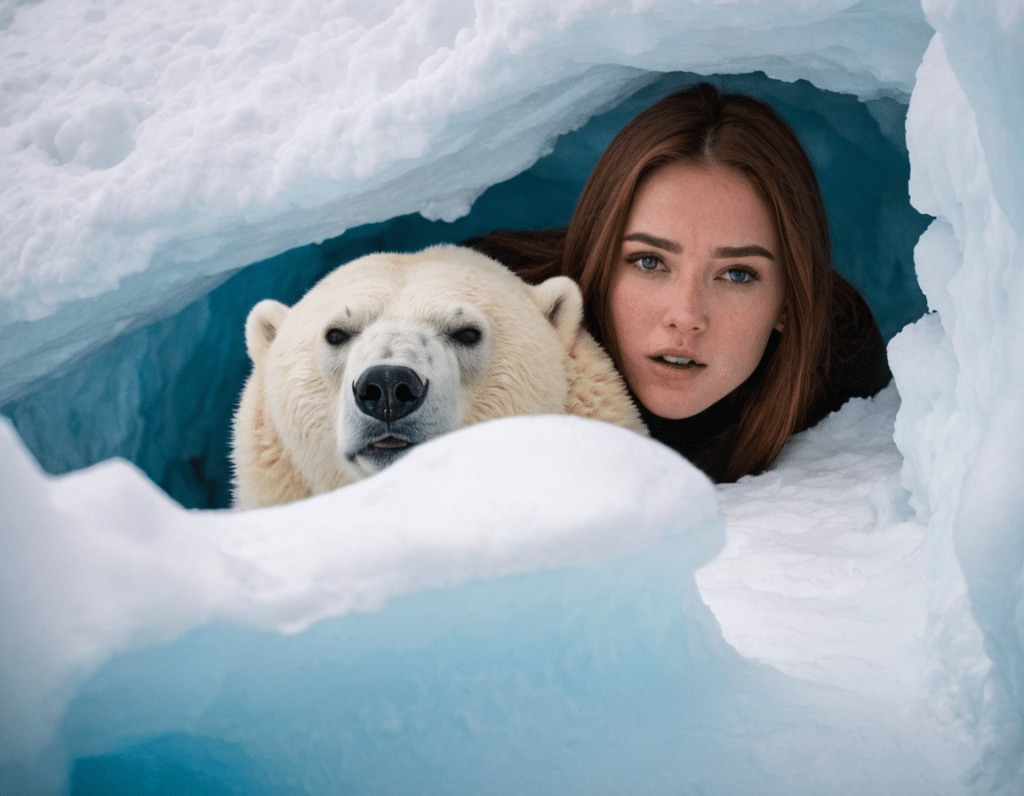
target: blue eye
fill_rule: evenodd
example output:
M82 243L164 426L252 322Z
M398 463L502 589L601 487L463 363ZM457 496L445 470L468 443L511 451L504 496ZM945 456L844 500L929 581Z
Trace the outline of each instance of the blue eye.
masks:
M633 260L641 270L651 272L657 270L661 264L660 260L655 256L648 254L644 254L638 256Z
M742 284L754 281L756 277L749 270L738 268L732 268L727 271L727 277L731 283Z

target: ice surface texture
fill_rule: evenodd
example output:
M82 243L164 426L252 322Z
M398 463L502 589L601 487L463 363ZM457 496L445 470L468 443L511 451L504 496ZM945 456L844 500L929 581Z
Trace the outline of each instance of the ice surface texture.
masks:
M900 489L891 426L898 399L891 389L877 402L855 401L792 448L778 473L719 495L705 477L668 448L615 427L575 418L517 418L482 424L430 442L372 480L295 505L242 513L182 511L124 462L111 462L54 480L41 475L7 426L1 427L4 499L20 507L2 538L0 591L5 609L0 664L5 684L2 721L12 731L1 779L10 793L59 787L70 759L69 792L324 793L907 793L947 792L973 758L974 745L958 723L934 714L924 668L925 595L920 527L889 528ZM702 595L722 622L726 637L694 586L694 574L724 543L719 498L740 542L701 575ZM764 542L787 511L804 517L782 532L801 566L794 567ZM735 583L735 560L759 561L757 583ZM762 641L781 625L797 633L760 649L748 626L759 626Z
M761 70L778 79L812 78L817 87L869 97L907 98L929 32L915 3L886 0L718 4L672 2L635 13L621 1L590 0L556 8L534 0L294 3L226 2L213 9L200 3L108 2L67 10L56 0L18 6L3 36L4 89L0 140L0 214L6 227L0 243L0 324L6 344L0 354L0 404L33 380L146 320L177 309L238 268L364 224L419 211L429 218L457 219L485 189L522 171L549 149L555 137L627 96L662 71L740 73Z
M432 582L400 570L383 612L354 614L302 574L269 582L259 573L297 561L281 525L302 530L363 493L281 510L263 536L234 531L237 516L183 512L122 463L48 481L7 434L3 452L1 792L47 791L111 792L110 782L215 794L247 782L252 792L441 791L453 771L463 792L499 791L513 770L523 793L550 790L709 793L1017 793L1024 789L1024 356L1021 234L1024 230L1024 10L1016 0L804 0L627 4L621 0L364 3L93 3L85 7L45 0L0 5L0 400L51 471L72 468L114 453L129 455L170 490L216 492L224 474L205 472L217 448L206 391L223 391L234 370L204 352L234 344L223 308L239 313L262 282L284 298L350 251L430 236L410 213L451 222L476 204L488 209L456 231L504 218L517 227L526 185L557 189L551 217L606 139L599 119L504 189L485 190L526 170L565 133L671 70L723 75L764 71L750 85L789 107L819 171L841 158L825 188L843 262L894 333L913 291L884 281L870 261L902 249L915 222L878 176L907 180L884 141L900 148L904 105L912 203L935 219L915 249L916 274L932 312L895 337L889 349L899 395L851 405L790 445L776 471L718 491L726 546L692 578L708 549L690 546L686 520L663 523L631 551L584 540L592 518L549 490L534 505L602 559L589 566L542 544L532 558L502 546L494 566L468 542L444 549L428 572L463 573L464 581ZM640 529L650 492L641 481L608 485L583 441L581 469L604 488L591 503L634 507L616 529ZM407 480L453 477L493 456L455 436L450 459ZM260 603L275 582L291 583L313 626L280 636L283 597ZM467 504L466 529L488 528L490 486ZM860 98L848 106L800 83L785 90L768 79L799 80ZM262 538L258 565L218 541ZM209 292L239 268L262 259L256 277ZM846 154L814 130L849 135ZM407 527L421 528L422 510L405 503ZM524 523L518 529L545 540L549 527ZM361 588L352 571L335 588ZM698 478L676 501L707 488ZM354 229L336 245L310 246Z
M928 20L937 29L919 70L906 124L911 160L911 198L917 208L937 217L919 242L915 255L920 282L933 312L901 333L890 345L890 358L904 404L897 422L895 439L905 457L904 476L919 521L927 524L935 567L935 635L949 642L944 620L962 593L957 566L962 570L974 616L984 633L994 669L983 690L973 695L976 706L992 724L982 781L1024 783L1024 492L1024 327L1020 322L1024 308L1024 188L1024 128L1020 127L1024 103L1024 64L1016 44L1024 34L1024 8L1018 3L924 2ZM946 662L968 682L967 664L957 659L953 648Z

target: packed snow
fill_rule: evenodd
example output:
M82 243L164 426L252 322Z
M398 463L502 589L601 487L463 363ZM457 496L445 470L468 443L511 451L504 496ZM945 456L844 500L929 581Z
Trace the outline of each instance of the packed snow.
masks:
M510 784L528 792L735 793L942 792L974 759L970 729L932 705L922 527L906 521L891 425L899 400L892 387L875 400L859 400L795 440L777 471L721 490L662 445L605 424L571 418L513 418L474 426L418 448L379 476L299 504L250 512L185 512L127 463L114 461L56 479L43 476L6 427L2 484L21 511L2 560L5 655L4 723L19 728L8 754L53 772L72 759L71 793L101 793L158 780L173 792L222 792L242 786L257 792L505 792ZM32 769L10 767L8 783L46 785ZM976 637L973 652L980 666L986 660Z
M1019 794L1024 782L1024 326L1024 252L1024 5L1017 0L828 0L539 3L531 0L174 3L45 0L0 3L0 398L0 429L0 793L656 793ZM873 400L856 400L789 443L772 471L719 488L661 445L600 423L553 417L498 420L433 441L373 479L296 505L242 513L181 508L226 505L226 425L245 370L241 324L250 306L267 295L293 302L324 270L375 248L411 248L493 229L563 224L594 160L616 130L642 107L701 76L771 101L799 132L818 171L832 224L837 267L867 296L887 337L895 383Z

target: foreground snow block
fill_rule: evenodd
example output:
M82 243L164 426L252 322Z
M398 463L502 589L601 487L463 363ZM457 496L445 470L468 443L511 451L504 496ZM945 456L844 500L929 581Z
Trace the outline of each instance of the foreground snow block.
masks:
M71 794L109 794L130 783L141 792L158 779L163 792L197 792L322 793L544 793L599 792L601 788L639 793L664 793L708 756L733 758L732 786L751 781L738 744L725 755L717 749L727 738L717 707L729 676L709 661L702 633L682 607L695 562L692 540L678 535L653 550L591 568L513 576L447 590L430 590L398 599L380 613L350 615L321 621L293 636L220 625L200 627L172 645L118 656L80 689L63 723L63 734L72 756Z
M823 599L795 611L768 594L762 611L725 610L730 646L695 586L695 571L722 547L722 522L737 502L660 444L606 424L566 416L499 420L465 429L422 446L374 478L311 500L250 512L184 512L125 462L112 461L59 479L43 476L6 423L0 429L0 663L0 794L587 793L777 794L974 793L963 778L976 753L959 722L935 713L931 701L944 695L906 683L892 690L844 677L828 646L807 637L795 654L823 676L811 679L756 661L743 627L753 622L777 640L790 623L843 614L850 606ZM887 443L895 406L856 402L794 447L782 471L734 485L746 495L744 509L768 512L758 522L790 538L786 513L757 491L781 479L792 487L805 469L824 505L803 504L801 512L820 519L850 510L869 518L888 501L879 489L859 490L867 504L843 508L822 484L840 477L824 453L847 433L865 438L854 462ZM913 592L875 583L869 605L916 599ZM826 558L816 579L824 590L850 594ZM863 633L850 654L871 657L877 636ZM902 672L882 655L875 669L883 678ZM730 528L732 555L744 544L742 528Z
M715 745L715 717L731 652L695 591L692 573L722 546L722 527L713 488L700 472L659 444L606 424L563 417L533 417L483 423L423 446L378 476L344 490L290 506L250 512L187 512L170 503L131 466L114 461L60 479L47 478L28 459L9 426L3 425L4 503L14 508L2 531L0 611L5 628L0 666L5 683L18 682L0 704L6 746L0 771L0 792L218 792L241 786L244 792L489 792L516 776L520 792L563 792L571 782L661 788Z

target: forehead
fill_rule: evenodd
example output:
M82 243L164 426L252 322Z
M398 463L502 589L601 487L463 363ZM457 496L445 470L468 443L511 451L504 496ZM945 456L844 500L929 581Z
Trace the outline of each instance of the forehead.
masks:
M670 164L656 170L642 180L637 187L627 224L627 233L638 227L654 225L663 228L679 227L728 237L727 245L742 245L756 243L765 246L777 254L775 222L764 201L749 180L737 170L718 164L702 165ZM751 239L739 242L745 236Z
M371 255L340 267L326 276L301 300L304 310L320 314L343 314L347 311L355 320L395 313L426 318L448 310L455 304L470 304L486 309L510 298L523 289L520 281L502 268L491 263L467 263L444 261L422 261L406 255Z

